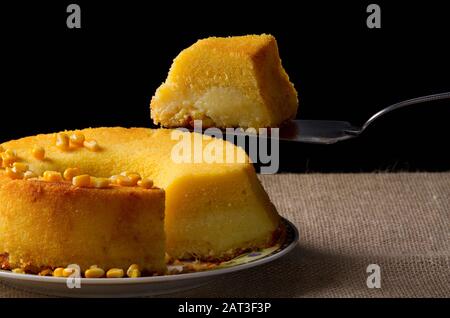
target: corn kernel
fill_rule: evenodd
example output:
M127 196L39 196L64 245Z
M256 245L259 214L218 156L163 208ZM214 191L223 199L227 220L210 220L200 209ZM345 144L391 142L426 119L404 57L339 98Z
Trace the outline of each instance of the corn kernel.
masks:
M25 274L25 271L21 268L16 268L11 270L13 271L11 272L18 274Z
M60 267L56 268L53 272L53 276L56 277L64 277L63 273L64 269L65 268Z
M5 175L10 178L13 179L23 179L24 177L24 176L23 172L17 171L16 169L8 167L6 167L5 171Z
M122 278L124 275L124 270L122 269L117 268L113 268L109 270L108 270L106 274L107 278Z
M109 187L111 182L109 178L103 178L91 177L90 180L90 186L96 188L105 188Z
M38 146L33 147L33 148L31 152L34 158L36 158L38 160L43 160L45 157L45 148Z
M100 150L100 146L98 144L96 140L90 139L89 140L85 140L83 144L85 148L86 148L91 151L98 151Z
M14 162L13 165L13 169L17 172L21 172L23 173L29 170L27 169L29 168L27 164L19 162Z
M121 176L119 175L114 175L109 178L112 184L117 184L117 179Z
M18 159L16 152L12 150L8 149L5 152L1 153L2 161L2 167L6 168L7 167L11 167L13 163L17 161Z
M53 275L53 271L50 269L45 269L41 271L37 274L40 276L51 276Z
M131 264L127 271L127 276L131 278L136 278L141 276L141 273L138 265L136 264Z
M116 184L120 186L133 186L132 180L129 177L121 175L115 175L117 176L112 176L111 179Z
M130 179L131 183L132 186L136 185L139 180L141 180L141 176L137 173L133 172L123 172L119 175L127 177Z
M56 171L45 171L43 175L43 177L44 181L51 182L62 182L63 180L61 173Z
M0 153L3 152L4 152L4 150L3 146L0 145Z
M139 269L134 269L136 270L127 271L127 275L131 278L136 278L141 277L141 273Z
M85 136L83 134L79 133L75 132L77 133L73 133L70 137L70 144L71 144L78 147L82 147L85 140Z
M63 175L64 179L70 181L72 181L73 178L80 175L80 169L78 168L68 168L64 171Z
M149 189L153 187L153 180L152 180L148 178L144 178L140 180L139 180L137 184L140 187L145 189Z
M67 134L63 133L58 133L57 135L56 133L56 138L55 145L60 149L64 151L68 150L69 148L69 142L70 140Z
M62 271L62 276L65 277L69 277L76 272L75 268L64 268Z
M91 178L89 175L86 174L84 175L75 176L72 180L72 184L77 187L88 187L90 186Z
M101 268L97 267L91 267L91 268L86 270L85 273L85 277L88 278L100 278L104 276L105 275L105 271Z
M37 174L31 171L27 171L24 173L24 177L23 178L27 180L30 179L39 177L37 175Z

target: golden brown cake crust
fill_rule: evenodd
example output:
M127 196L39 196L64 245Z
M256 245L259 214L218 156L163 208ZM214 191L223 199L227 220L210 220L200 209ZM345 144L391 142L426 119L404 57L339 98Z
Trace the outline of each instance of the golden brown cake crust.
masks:
M119 187L108 189L76 188L67 182L53 183L35 180L13 180L0 175L0 197L2 201L0 208L0 251L3 255L2 266L40 269L48 267L54 268L76 263L83 270L94 264L106 269L115 267L126 268L135 262L148 271L161 273L165 271L164 257L165 249L165 236L163 228L164 216L164 192L159 189L144 190L139 188Z

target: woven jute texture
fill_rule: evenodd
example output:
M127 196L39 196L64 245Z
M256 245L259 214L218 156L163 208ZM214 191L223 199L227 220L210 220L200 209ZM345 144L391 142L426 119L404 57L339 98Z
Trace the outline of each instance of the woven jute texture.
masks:
M450 297L450 172L444 173L390 173L356 174L285 174L260 176L262 183L281 214L295 224L300 232L300 243L290 254L269 264L217 278L211 283L192 290L163 296L168 297ZM367 267L371 264L378 264L381 274L381 288L368 288L367 283L368 276ZM8 287L0 283L0 297L29 297L40 296Z

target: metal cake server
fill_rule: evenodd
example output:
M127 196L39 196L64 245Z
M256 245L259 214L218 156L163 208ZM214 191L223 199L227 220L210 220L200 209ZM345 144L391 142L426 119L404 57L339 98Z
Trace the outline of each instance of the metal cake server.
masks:
M415 98L396 103L381 110L368 119L361 127L355 126L348 122L342 121L312 120L292 120L280 129L279 135L279 139L283 140L306 143L325 144L331 144L356 137L360 135L376 120L386 114L395 110L408 106L437 100L450 99L450 92L444 92Z

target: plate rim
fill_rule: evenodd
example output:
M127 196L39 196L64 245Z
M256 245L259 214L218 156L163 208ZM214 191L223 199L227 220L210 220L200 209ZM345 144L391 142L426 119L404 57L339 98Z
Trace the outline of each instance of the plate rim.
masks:
M282 220L289 226L293 233L293 236L291 242L281 250L268 256L250 262L229 267L206 271L169 275L155 276L135 278L81 278L81 285L131 285L144 284L161 283L211 277L223 274L227 274L255 267L264 264L269 263L277 259L282 257L292 251L297 245L299 241L299 232L297 228L292 222L285 218L281 217ZM5 278L9 280L14 280L29 281L37 283L52 283L59 284L66 283L67 278L63 277L42 276L36 275L15 273L5 270L0 270L0 279Z

